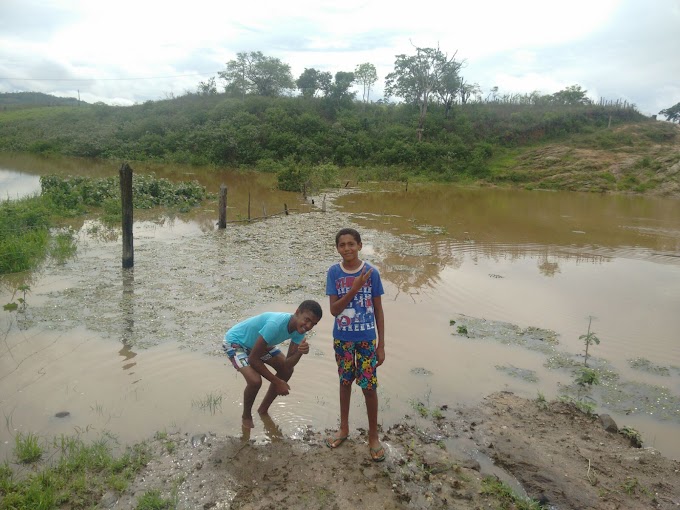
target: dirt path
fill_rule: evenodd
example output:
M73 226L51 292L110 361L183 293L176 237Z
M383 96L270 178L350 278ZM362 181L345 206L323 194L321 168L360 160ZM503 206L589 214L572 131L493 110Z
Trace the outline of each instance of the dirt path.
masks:
M477 407L462 409L439 408L433 417L410 416L383 433L382 439L388 453L385 463L371 462L364 431L353 431L349 440L333 451L323 444L328 432L308 430L302 440L283 438L273 430L268 443L258 444L245 438L193 437L180 433L152 442L157 455L120 499L105 495L101 507L117 509L134 508L136 499L149 490L156 489L181 508L274 510L283 508L308 509L412 509L449 508L464 509L499 508L503 497L482 480L490 476L544 504L546 508L565 509L668 509L680 507L680 462L663 457L653 449L636 448L621 433L607 432L596 417L588 417L569 404L533 402L505 392L492 395ZM515 508L506 501L504 508Z

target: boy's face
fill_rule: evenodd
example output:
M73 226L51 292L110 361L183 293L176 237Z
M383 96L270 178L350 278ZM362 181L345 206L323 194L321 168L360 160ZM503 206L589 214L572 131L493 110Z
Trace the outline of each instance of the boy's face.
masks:
M319 321L319 318L312 311L308 310L301 311L297 310L295 314L296 322L295 328L299 334L304 334L311 330Z
M358 254L362 247L362 244L357 242L354 237L350 234L346 234L341 236L340 235L336 248L338 252L342 257L344 261L349 262L355 260L358 256Z

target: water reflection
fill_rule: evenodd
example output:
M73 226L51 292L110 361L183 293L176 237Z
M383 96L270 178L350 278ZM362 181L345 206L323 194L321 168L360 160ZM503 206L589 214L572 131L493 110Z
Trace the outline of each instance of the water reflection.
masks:
M134 268L121 268L122 278L122 294L120 306L123 319L123 324L121 340L123 345L119 353L123 358L124 363L138 355L130 349L134 342L135 306L134 283ZM135 366L137 362L130 362L123 365L123 370L128 370ZM130 375L135 374L132 371Z
M586 248L594 250L601 248L647 248L657 253L676 254L680 251L680 200L629 196L602 195L568 192L535 192L515 190L461 188L449 185L423 184L411 186L408 191L362 193L341 197L337 202L343 209L360 215L359 220L372 228L434 238L443 237L458 241L463 246L467 241L483 247L488 252L527 251L533 247L552 246L570 250Z

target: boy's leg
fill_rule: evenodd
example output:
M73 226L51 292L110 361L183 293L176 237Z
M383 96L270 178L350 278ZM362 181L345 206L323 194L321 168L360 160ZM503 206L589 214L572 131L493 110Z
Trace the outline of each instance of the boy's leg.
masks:
M264 362L271 366L276 372L277 377L287 382L293 374L292 368L288 367L285 362L286 358L284 354L279 351L276 355ZM278 395L277 394L274 385L270 383L269 387L262 402L258 408L258 414L267 414L270 406Z
M362 389L366 403L369 431L368 430L370 455L373 460L384 460L384 450L379 440L378 427L378 406L377 383L377 374L376 370L377 360L377 356L375 348L375 341L371 342L361 342L357 347L357 366L361 367L357 372L357 383Z
M242 422L243 430L254 428L254 423L252 417L252 406L262 383L262 379L260 374L248 364L248 353L241 347L233 344L230 346L225 344L223 347L229 358L233 367L244 377L246 384L244 391Z
M351 399L352 383L355 378L354 342L342 342L336 339L334 343L335 356L340 380L339 394L340 406L340 426L338 430L334 435L327 439L327 446L334 448L339 446L345 441L349 434L349 414Z
M368 430L369 440L369 447L373 450L380 448L380 444L378 430L378 398L376 388L372 389L362 389L365 398L368 420L369 432Z
M252 409L256 396L260 389L262 382L262 378L256 370L249 366L239 368L239 371L243 376L246 381L246 387L244 391L244 405L242 417L242 423L244 427L250 428L254 428L254 424L252 416Z

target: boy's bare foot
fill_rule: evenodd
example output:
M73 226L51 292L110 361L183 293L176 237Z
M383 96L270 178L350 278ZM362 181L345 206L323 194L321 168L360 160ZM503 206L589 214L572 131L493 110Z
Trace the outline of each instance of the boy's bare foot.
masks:
M252 418L253 417L242 417L242 423L243 427L250 428L250 429L254 428L254 422Z

